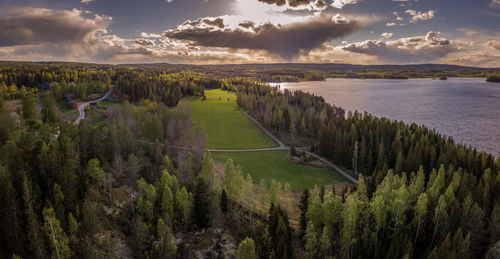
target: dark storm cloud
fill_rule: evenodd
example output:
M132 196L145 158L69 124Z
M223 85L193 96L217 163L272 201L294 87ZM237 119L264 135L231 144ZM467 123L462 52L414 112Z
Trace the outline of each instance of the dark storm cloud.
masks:
M424 36L402 38L388 42L371 40L350 44L342 48L342 50L374 56L383 61L401 63L408 63L429 62L443 57L450 53L457 51L458 47L453 44L447 39L440 37L439 33L430 31Z
M109 22L109 18L99 16L89 19L82 17L82 12L78 10L74 9L70 11L66 10L62 11L37 8L19 8L11 10L0 19L0 46L13 46L51 43L49 44L68 45L88 43L95 38L96 33L104 30Z
M280 6L282 6L286 4L286 0L258 0L261 2L268 4L272 4Z
M348 35L363 27L363 24L357 21L349 21L343 17L337 15L337 17L325 16L312 19L304 22L285 25L281 26L268 23L253 27L253 32L245 31L240 28L220 30L215 30L208 28L197 27L183 28L166 31L163 36L173 39L189 41L196 45L211 47L223 47L235 49L240 49L263 50L286 59L290 59L301 54L306 54L313 49L320 47L322 44L329 40ZM246 24L245 28L249 28L250 24Z
M239 26L246 29L254 28L255 24L254 22L250 21L246 21L239 23Z

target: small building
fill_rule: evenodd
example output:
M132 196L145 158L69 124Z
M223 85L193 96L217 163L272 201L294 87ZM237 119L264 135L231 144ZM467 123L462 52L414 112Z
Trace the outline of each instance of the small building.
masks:
M48 90L50 88L50 84L39 84L36 86L38 89L39 90Z
M68 108L72 109L76 107L75 106L74 102L73 102L75 98L75 94L71 93L67 93L69 94L64 94L64 98L65 104L66 104Z
M113 99L114 98L123 99L123 94L121 93L115 92L113 93L112 94Z
M68 108L73 109L76 107L75 103L71 100L65 100L65 104L66 104Z
M67 93L69 94L65 94L63 95L65 99L72 100L76 99L75 98L75 94L71 93Z
M97 107L97 102L91 102L89 103L90 107Z

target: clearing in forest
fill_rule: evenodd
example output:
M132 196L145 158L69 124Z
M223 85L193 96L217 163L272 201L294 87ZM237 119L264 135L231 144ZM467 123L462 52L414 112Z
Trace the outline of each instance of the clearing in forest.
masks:
M321 168L298 164L288 159L289 155L289 151L285 150L280 150L276 151L243 152L239 153L228 153L212 152L212 157L220 162L224 162L231 157L235 165L240 165L244 174L250 174L254 182L259 183L263 178L268 184L274 179L283 183L289 183L292 190L296 190L306 188L311 188L315 185L321 186L350 181L333 169L325 168Z
M206 99L199 97L191 97L186 100L191 106L193 122L198 126L203 129L206 134L207 148L214 149L245 149L262 148L277 147L277 144L251 121L243 115L242 111L236 103L236 94L218 89L214 90L205 90Z

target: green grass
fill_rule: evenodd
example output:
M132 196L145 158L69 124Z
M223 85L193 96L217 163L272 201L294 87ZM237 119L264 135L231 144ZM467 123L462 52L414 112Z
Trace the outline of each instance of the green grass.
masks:
M217 160L224 163L228 158L232 159L235 165L239 164L245 174L248 173L252 176L254 182L259 183L263 178L268 183L274 179L283 183L288 182L294 190L314 187L314 185L326 185L350 181L333 169L319 168L297 164L288 160L288 151L283 150L277 151L246 152L236 153L220 153L212 152L212 156Z
M217 90L205 90L206 100L204 100L200 97L190 97L182 103L189 103L191 107L193 122L206 132L207 144L207 148L216 149L245 149L258 148L275 147L278 145L251 121L243 115L241 110L236 103L236 95L228 92L217 89Z
M61 102L57 102L56 105L60 112L70 114L78 114L78 110L76 109L72 109L68 108L66 104L62 101Z

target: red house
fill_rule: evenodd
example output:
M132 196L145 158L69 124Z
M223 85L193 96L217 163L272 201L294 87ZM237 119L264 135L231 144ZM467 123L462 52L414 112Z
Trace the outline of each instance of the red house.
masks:
M112 92L112 97L116 98L121 99L123 98L123 94L122 93L114 92L113 94Z

